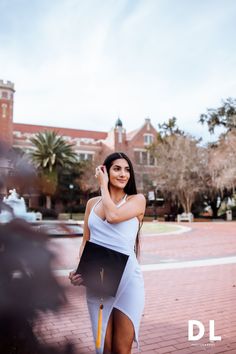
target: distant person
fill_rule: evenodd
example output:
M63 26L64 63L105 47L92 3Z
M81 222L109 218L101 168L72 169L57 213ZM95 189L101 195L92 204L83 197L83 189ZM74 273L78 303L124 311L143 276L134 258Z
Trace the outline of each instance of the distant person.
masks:
M126 354L131 353L132 344L134 340L138 343L138 337L139 327L144 306L144 285L143 278L140 267L137 260L137 255L139 247L139 235L140 225L144 216L146 203L145 198L142 194L137 194L134 172L132 164L129 158L123 152L115 152L108 156L104 161L103 165L96 168L96 175L101 191L101 196L90 199L87 204L85 213L84 224L84 232L83 241L80 250L80 256L88 239L92 242L129 255L129 257L117 292L116 297L105 297L103 304L101 347L96 349L96 353L113 353ZM96 339L98 327L98 310L100 303L100 297L87 287L87 302L91 320L94 338ZM80 285L83 281L80 275L76 275L74 271L70 273L69 277L73 285Z

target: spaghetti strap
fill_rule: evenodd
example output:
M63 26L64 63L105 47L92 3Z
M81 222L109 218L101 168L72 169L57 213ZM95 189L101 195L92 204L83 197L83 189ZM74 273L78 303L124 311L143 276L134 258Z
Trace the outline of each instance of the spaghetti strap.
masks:
M90 212L94 212L94 209L97 205L102 199L102 198L101 196L97 202L96 200L96 202L93 206Z
M117 207L118 208L125 203L128 195L126 193L124 196L118 204L116 205Z

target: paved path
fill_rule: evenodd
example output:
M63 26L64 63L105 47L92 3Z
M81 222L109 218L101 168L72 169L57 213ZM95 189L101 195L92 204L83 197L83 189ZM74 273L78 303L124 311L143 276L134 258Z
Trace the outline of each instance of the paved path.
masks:
M146 293L146 304L140 331L140 340L141 352L146 354L157 353L175 353L180 354L203 353L236 353L236 223L191 223L191 230L186 233L154 236L143 235L141 246L142 254L141 261L144 274ZM71 287L64 275L75 266L75 259L81 239L51 240L51 248L57 249L59 256L54 266L55 270L62 275L58 278L66 288L68 303L58 314L48 314L41 317L36 330L40 335L42 340L60 345L69 339L74 343L78 353L94 353L94 349L88 315L85 300L83 287ZM188 341L188 320L199 320L205 325L205 336L197 342ZM221 341L209 341L209 320L215 320L215 336L221 336ZM132 353L138 353L135 345Z

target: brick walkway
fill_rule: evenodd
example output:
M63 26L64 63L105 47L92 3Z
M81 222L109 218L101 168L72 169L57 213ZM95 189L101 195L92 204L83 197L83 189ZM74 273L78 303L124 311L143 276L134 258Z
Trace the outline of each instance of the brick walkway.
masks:
M144 272L146 295L146 304L140 331L140 351L145 354L158 353L175 353L180 354L203 353L236 353L236 263L230 264L220 264L211 266L191 267L176 269L173 264L172 269L166 269ZM174 262L180 262L204 259L236 256L236 223L194 223L191 230L185 234L142 237L142 264L162 263L170 265ZM69 285L66 277L60 277L60 281L66 288L68 303L57 315L49 314L41 316L36 329L42 340L60 345L66 341L71 340L74 344L79 353L94 353L94 348L91 331L85 300L83 287L73 287ZM78 244L82 241L78 239L52 240L52 247L59 245L57 251L60 255L54 267L58 269L67 269L74 266ZM188 342L188 320L199 320L205 325L205 336L197 342ZM209 320L215 320L215 336L221 336L221 341L210 342L209 337ZM138 353L135 345L132 353Z

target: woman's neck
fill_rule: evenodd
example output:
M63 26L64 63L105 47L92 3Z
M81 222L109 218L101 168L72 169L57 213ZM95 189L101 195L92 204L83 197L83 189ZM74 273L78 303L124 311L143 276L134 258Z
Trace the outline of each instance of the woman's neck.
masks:
M110 191L110 195L112 200L115 204L119 203L125 196L127 194L123 191L125 190L122 190L118 189L120 190L111 189Z

